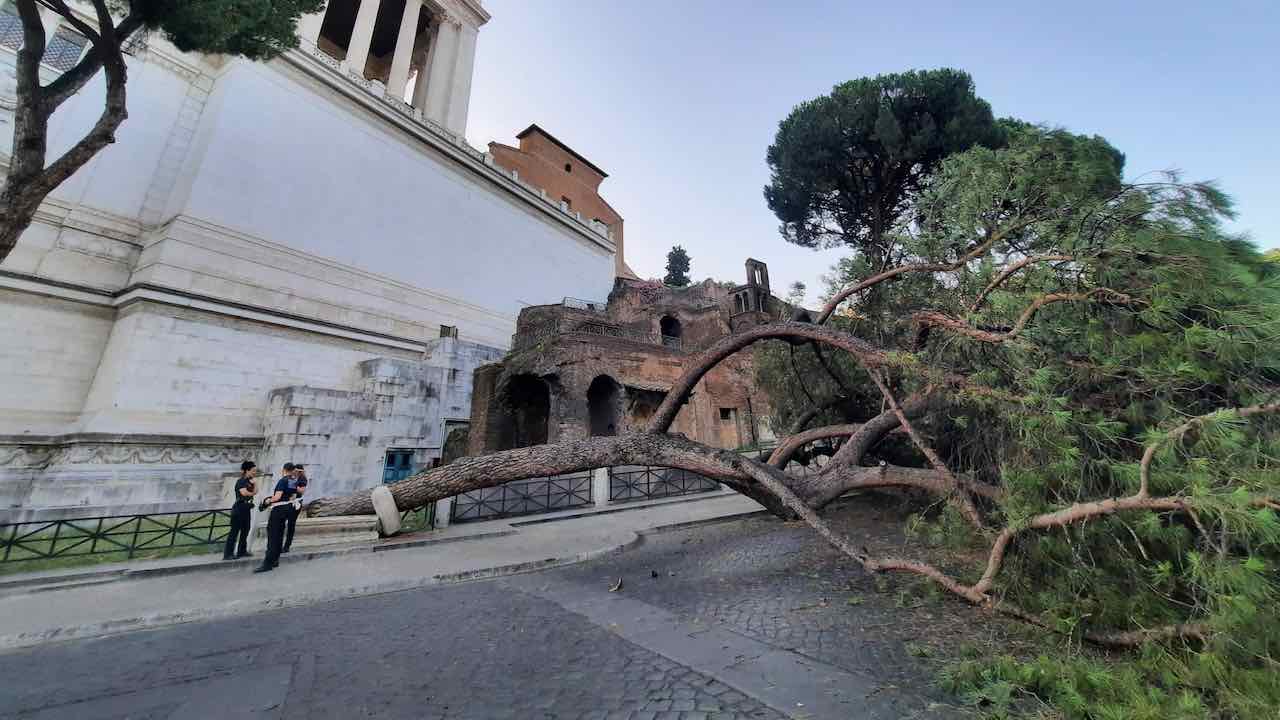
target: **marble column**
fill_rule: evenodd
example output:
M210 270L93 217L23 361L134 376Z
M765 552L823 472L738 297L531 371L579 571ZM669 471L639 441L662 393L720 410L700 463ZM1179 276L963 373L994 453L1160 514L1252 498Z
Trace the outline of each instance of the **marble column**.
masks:
M425 61L420 69L415 87L411 105L421 112L425 111L427 99L427 82L436 52L438 41L439 22L433 18L427 30L429 37Z
M321 9L319 12L307 15L300 18L297 29L298 36L301 41L314 45L318 44L318 40L321 32L327 9Z
M420 0L406 0L399 33L388 80L388 94L398 99L404 99L417 32L420 14L422 8Z
M361 0L349 45L345 62L359 77L364 77L364 72L367 62L374 29L381 0Z
M424 109L426 117L441 125L445 125L448 115L448 107L452 92L452 84L457 55L460 30L460 25L454 18L442 17L436 37L436 45L427 75L426 98Z
M450 130L460 135L465 134L466 129L478 32L477 28L464 24L460 30L453 75L451 82L450 99L444 124Z

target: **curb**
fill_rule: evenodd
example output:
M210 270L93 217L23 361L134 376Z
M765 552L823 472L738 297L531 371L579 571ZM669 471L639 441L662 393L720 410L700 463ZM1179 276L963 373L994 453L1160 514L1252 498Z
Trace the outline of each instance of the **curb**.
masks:
M237 570L259 561L255 557L230 561L214 560L204 562L155 567L117 568L105 570L86 570L63 575L39 577L15 577L11 579L0 579L0 594L27 594L57 590L70 585L100 584L125 580L169 576L200 572L221 572ZM499 537L516 534L514 528L457 536L388 542L328 547L318 546L313 549L300 548L289 553L290 560L304 562L323 558L389 551Z
M567 557L517 563L470 571L388 581L275 598L259 601L233 603L222 607L148 615L74 626L65 626L41 631L0 636L0 652L7 652L50 643L89 639L144 630L286 608L330 602L341 600L520 574L574 564L623 552L641 542L641 536L632 532L632 537L623 543L580 553Z
M456 573L446 573L425 577L408 578L255 601L237 602L221 607L149 615L0 636L0 653L53 643L104 637L131 632L286 608L330 602L346 599L516 575L571 565L622 553L643 543L644 536L738 520L767 513L763 511L750 511L725 516L675 523L630 533L631 537L622 543L586 551L565 557L522 562ZM422 545L514 534L512 530L403 544L397 547L417 547ZM351 548L326 555L358 554L362 548ZM304 558L308 561L323 554L313 553ZM396 549L384 545L381 550ZM233 562L228 569L237 567Z
M509 520L506 529L449 537L399 541L391 540L374 543L336 544L332 546L316 546L311 549L301 547L290 553L290 560L301 561L371 552L378 552L506 536L517 533L520 527L573 520L592 516L642 510L669 505L712 500L724 497L729 493L709 492L704 494L687 495L633 505L623 503L604 509L587 509L553 517ZM231 571L256 562L256 558L229 561L211 560L153 567L116 567L109 569L95 570L90 567L60 575L25 577L20 574L0 577L0 594L28 594L62 589L66 587L199 572ZM739 518L743 513L705 520L689 521L693 525ZM690 523L679 523L669 526L660 526L646 530L642 534L679 528Z

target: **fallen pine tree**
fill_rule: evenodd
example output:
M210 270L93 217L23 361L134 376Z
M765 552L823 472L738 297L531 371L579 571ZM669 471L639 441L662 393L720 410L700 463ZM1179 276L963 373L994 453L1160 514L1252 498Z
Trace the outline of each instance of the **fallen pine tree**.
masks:
M1147 183L1122 183L1122 156L1102 140L1010 122L1001 147L972 147L945 158L914 194L894 205L898 220L860 238L815 321L778 321L730 335L686 362L686 369L644 429L613 437L587 438L466 458L388 486L401 510L512 481L628 463L679 468L714 478L783 518L802 520L865 571L921 576L976 606L1104 647L1143 648L1139 670L1149 698L1129 697L1114 716L1167 717L1266 717L1280 700L1276 655L1280 648L1280 603L1276 592L1280 499L1280 268L1218 226L1230 207L1214 187L1168 179ZM768 458L748 457L667 434L676 415L704 374L735 353L750 349L776 406L774 426L792 429ZM970 568L951 572L913 557L875 557L825 523L822 509L852 491L897 489L923 497L921 517L985 559ZM818 440L837 448L820 471L800 476L785 471L793 456ZM317 500L307 507L311 516L371 513L368 494ZM1084 704L1073 717L1104 717ZM831 210L809 211L834 223Z

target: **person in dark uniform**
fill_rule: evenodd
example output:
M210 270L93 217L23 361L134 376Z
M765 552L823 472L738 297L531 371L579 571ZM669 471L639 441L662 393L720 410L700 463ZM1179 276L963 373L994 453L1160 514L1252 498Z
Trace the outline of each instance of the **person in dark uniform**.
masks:
M295 533L297 521L301 511L301 506L300 501L307 488L308 484L308 480L305 474L303 465L295 465L295 479L293 484L296 494L296 498L300 502L294 508L293 512L288 519L287 528L284 544L281 552L287 554L290 550Z
M255 573L271 571L278 565L287 523L294 509L296 490L291 481L293 466L290 462L285 467L285 472L276 484L272 496L263 501L262 509L270 512L267 528L267 548L262 565L254 569Z
M230 511L231 517L231 524L224 549L224 560L229 560L252 556L247 550L247 541L256 490L254 479L257 474L256 464L247 460L241 464L241 476L235 485L233 503Z

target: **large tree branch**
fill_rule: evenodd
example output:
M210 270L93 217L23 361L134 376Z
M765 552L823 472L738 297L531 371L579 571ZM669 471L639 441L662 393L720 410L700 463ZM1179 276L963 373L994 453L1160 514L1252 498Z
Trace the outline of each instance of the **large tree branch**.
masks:
M23 47L18 50L16 67L17 97L20 107L25 105L38 107L41 101L39 78L39 65L45 51L47 39L35 0L16 0L16 6L23 28Z
M1280 403L1269 403L1211 413L1192 418L1169 431L1146 447L1140 462L1140 485L1136 497L1145 497L1149 495L1151 465L1158 450L1167 443L1175 440L1180 442L1189 432L1202 426L1208 420L1226 415L1233 415L1243 418L1280 411Z
M970 524L979 529L983 529L985 525L979 512L965 486L950 470L929 444L918 433L878 370L872 369L869 373L901 425L916 446L925 456L940 478L951 490L951 500Z
M106 39L93 43L89 51L80 59L78 63L55 79L44 89L52 110L81 90L103 67L105 58L113 52L119 52L122 46L132 35L143 27L142 16L135 14L129 14L112 31L114 38L114 50L108 45L108 50L104 51L101 45L107 45Z
M98 152L108 145L115 142L115 132L128 115L126 100L127 67L119 46L114 26L101 0L94 1L98 5L102 32L100 36L95 34L94 54L97 55L106 78L106 95L103 111L89 132L37 176L31 179L21 193L29 198L42 198L82 167Z
M960 269L970 262L986 254L1000 241L1042 219L1040 216L1032 216L1015 222L1004 228L987 232L985 238L970 249L954 262L937 262L919 263L895 267L878 273L839 292L829 300L814 323L824 325L840 304L850 297L865 290L905 274L924 272L948 272Z
M850 396L838 395L821 404L811 406L802 413L794 420L789 434L795 434L804 430L810 422L823 412L829 409L849 400Z
M976 312L990 294L1015 274L1029 265L1042 262L1069 261L1074 260L1074 256L1058 254L1056 255L1039 255L1029 256L1008 266L979 293L969 308L969 312Z
M17 52L16 73L16 100L11 157L9 167L0 190L0 261L4 260L16 244L18 237L34 215L39 201L26 195L27 189L43 170L47 151L48 114L44 109L43 93L39 81L39 66L46 47L46 37L39 13L33 0L17 0L17 10L23 26L23 47Z
M778 445L768 459L768 464L778 468L785 468L797 451L806 445L819 440L852 436L860 426L856 424L845 424L821 427L800 432L789 436Z
M1047 305L1063 302L1079 302L1101 297L1114 304L1130 304L1136 302L1131 296L1106 288L1096 288L1084 293L1049 293L1036 298L1021 314L1009 331L994 332L977 328L962 320L936 311L922 311L914 314L913 319L922 326L939 327L981 342L996 344L1015 339L1040 310Z
M845 350L855 356L864 366L877 367L890 361L887 353L880 348L845 333L807 323L786 322L758 326L742 332L725 337L692 359L688 368L670 390L650 421L647 429L652 432L663 433L667 431L692 390L707 372L733 354L759 341L770 339L793 339L818 341Z

